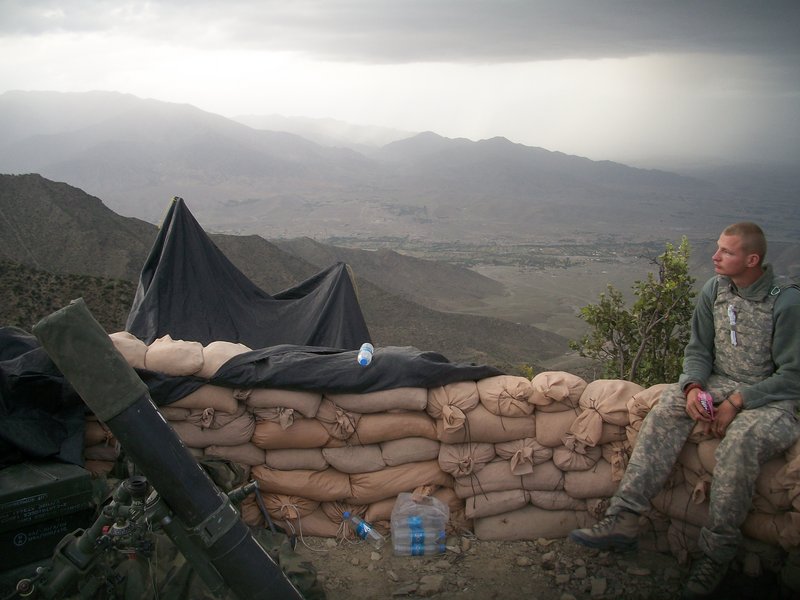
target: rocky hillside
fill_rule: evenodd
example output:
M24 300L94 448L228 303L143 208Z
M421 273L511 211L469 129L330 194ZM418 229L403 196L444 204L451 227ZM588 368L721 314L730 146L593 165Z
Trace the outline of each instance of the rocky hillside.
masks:
M3 215L0 225L0 259L4 259L4 274L0 281L0 325L17 325L27 330L40 318L81 295L107 330L122 330L133 296L139 273L156 235L156 227L135 219L122 217L109 210L101 201L67 185L50 181L37 175L13 176L0 174L0 209ZM535 327L489 318L440 312L386 290L370 279L370 268L364 267L365 274L355 268L361 306L374 341L380 345L409 346L440 352L453 361L493 364L509 371L519 370L521 365L535 366L567 349L566 339ZM242 272L268 293L275 294L322 270L314 263L294 255L257 236L212 235L213 241ZM468 290L476 276L471 272L415 260L406 263L401 255L394 255L391 262L381 262L382 276L393 280L396 287L411 289L421 281L440 282L439 288L429 282L429 294L443 296L457 289ZM339 250L322 249L333 259Z

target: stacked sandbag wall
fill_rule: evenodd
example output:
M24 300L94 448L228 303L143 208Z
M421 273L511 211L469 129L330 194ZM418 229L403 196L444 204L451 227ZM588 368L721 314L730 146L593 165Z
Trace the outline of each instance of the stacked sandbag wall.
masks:
M343 394L275 389L236 390L208 385L160 410L195 456L222 457L243 466L260 485L263 507L251 496L242 505L243 519L251 525L264 525L264 509L276 524L306 535L330 537L349 535L342 525L342 513L349 509L388 533L391 511L398 493L412 491L433 494L450 506L450 531L472 530L480 540L509 540L565 537L573 528L590 525L601 517L623 474L644 417L658 401L666 383L646 388L624 380L597 380L590 383L567 372L543 372L533 378L505 375L430 388L403 388L360 394ZM696 547L699 528L707 522L709 489L717 440L703 435L698 427L686 445L664 490L653 501L654 510L641 520L642 542L684 560ZM751 545L787 549L800 546L800 444L763 466L751 513L742 529ZM223 363L249 348L222 341L205 346L164 337L147 346L128 334L112 334L112 339L131 364L171 375L193 375L209 379ZM97 422L92 425L93 453L114 444Z

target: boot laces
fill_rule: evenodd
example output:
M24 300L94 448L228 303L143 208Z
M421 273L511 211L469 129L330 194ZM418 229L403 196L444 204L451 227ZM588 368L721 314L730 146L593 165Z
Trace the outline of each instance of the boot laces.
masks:
M616 515L610 515L605 517L591 527L591 531L596 534L602 534L608 532L612 530L615 524L617 519Z
M690 577L690 583L698 589L713 591L716 588L724 574L724 567L708 557L704 556L698 560L692 570Z

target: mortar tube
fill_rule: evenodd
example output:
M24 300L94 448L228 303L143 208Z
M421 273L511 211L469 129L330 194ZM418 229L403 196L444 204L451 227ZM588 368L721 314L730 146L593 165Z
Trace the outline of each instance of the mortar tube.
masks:
M58 368L99 419L105 423L131 458L181 523L200 541L210 560L230 590L241 599L302 600L302 596L263 548L256 542L225 495L220 492L153 404L146 386L113 345L108 335L94 318L81 298L39 321L33 328L33 332Z

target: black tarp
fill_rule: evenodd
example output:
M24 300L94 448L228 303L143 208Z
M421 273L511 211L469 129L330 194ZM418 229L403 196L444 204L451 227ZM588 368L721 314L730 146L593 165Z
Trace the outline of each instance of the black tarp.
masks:
M168 334L173 338L200 342L205 345L214 341L239 342L253 349L285 344L330 347L342 349L354 349L371 340L346 264L337 263L295 286L272 296L256 286L224 255L203 230L180 198L175 198L171 204L155 242L141 272L139 284L126 324L126 330L147 343Z
M19 462L29 458L55 458L64 462L83 465L83 451L86 410L82 400L74 391L52 362L35 337L17 327L0 327L0 467Z
M464 380L476 380L503 373L490 366L452 362L439 353L408 347L377 347L371 364L363 368L356 361L357 348L370 338L346 266L340 263L273 297L258 288L226 258L205 233L179 198L172 205L142 271L138 290L129 315L127 330L147 343L168 334L173 338L207 344L214 341L240 342L253 349L226 362L211 379L175 377L144 370L138 371L156 405L167 405L206 384L245 389L267 387L347 393L363 393L402 387L434 387ZM0 465L31 457L54 457L81 465L85 410L80 400L41 347L36 337L14 327L0 328Z

